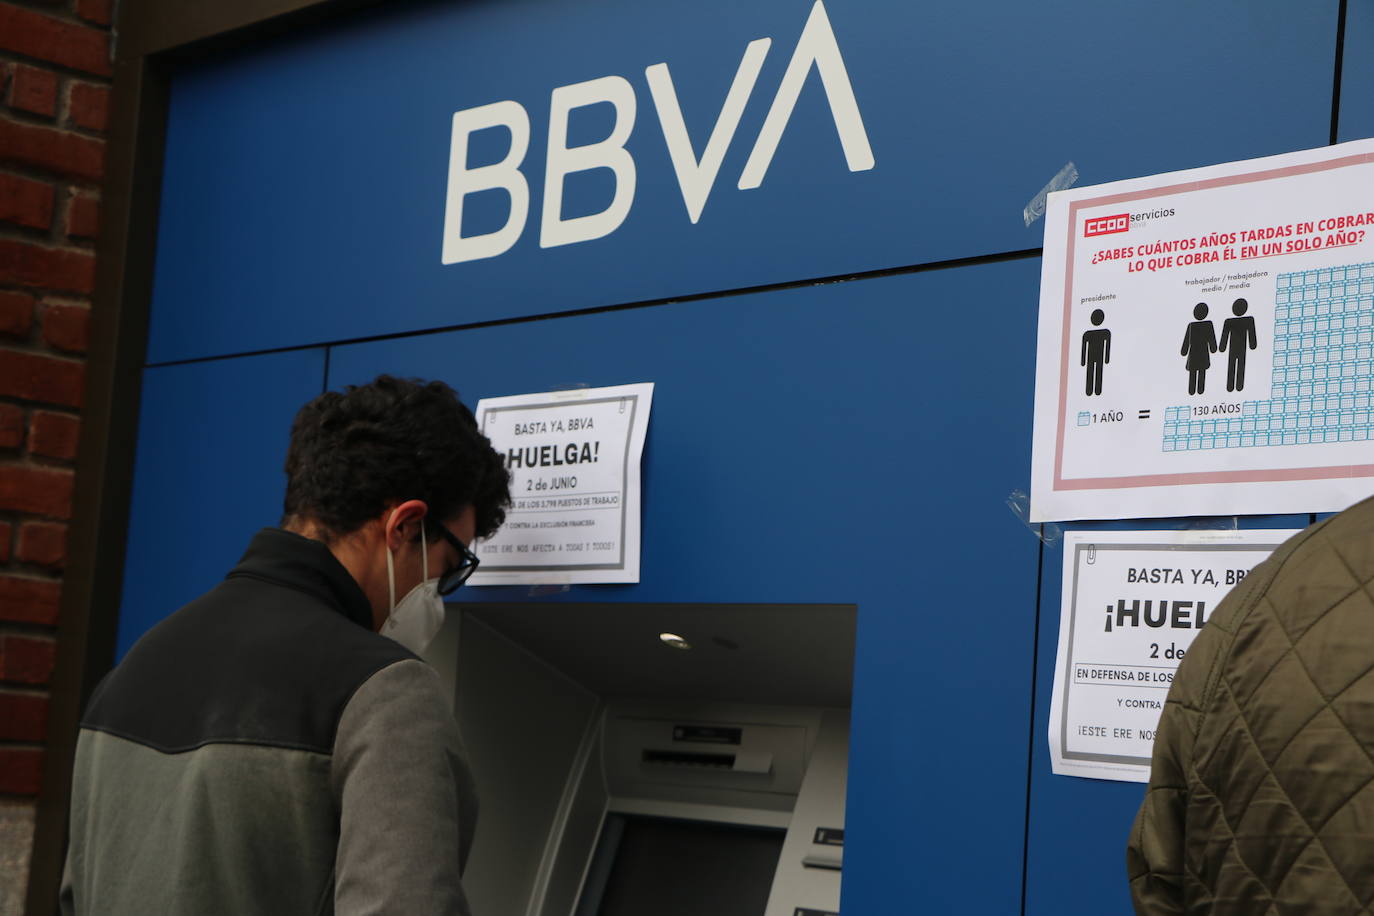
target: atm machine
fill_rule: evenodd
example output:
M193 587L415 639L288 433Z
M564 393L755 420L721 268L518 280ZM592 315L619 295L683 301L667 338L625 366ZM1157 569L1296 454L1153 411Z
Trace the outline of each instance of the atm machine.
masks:
M447 624L426 655L452 687L455 711L479 787L482 808L464 882L475 912L511 916L816 916L839 913L855 608L843 605L497 604L450 605Z

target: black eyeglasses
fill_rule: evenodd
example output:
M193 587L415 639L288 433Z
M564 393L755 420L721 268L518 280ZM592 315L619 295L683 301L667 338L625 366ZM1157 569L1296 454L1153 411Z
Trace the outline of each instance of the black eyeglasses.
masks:
M457 566L448 569L439 577L437 589L439 595L446 596L455 591L466 581L479 566L480 560L470 549L459 541L446 526L441 524L437 526L443 537L458 553L461 558Z

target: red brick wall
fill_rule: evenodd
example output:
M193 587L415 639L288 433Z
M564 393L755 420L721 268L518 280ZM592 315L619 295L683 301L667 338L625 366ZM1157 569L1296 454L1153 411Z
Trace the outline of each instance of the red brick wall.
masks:
M91 300L109 98L111 0L0 0L0 800L30 798L38 794L63 571L83 389L84 357Z

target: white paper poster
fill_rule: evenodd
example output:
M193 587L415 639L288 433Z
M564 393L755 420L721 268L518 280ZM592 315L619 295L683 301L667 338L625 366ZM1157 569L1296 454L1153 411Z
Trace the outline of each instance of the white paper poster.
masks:
M512 504L502 529L476 548L482 565L469 581L475 585L629 583L640 581L640 465L652 399L653 383L637 384L483 399L477 404L476 420L510 471Z
M1374 141L1360 141L1303 152L1051 194L1047 210L1040 307L1031 508L1032 521L1337 511L1374 492L1374 170Z
M1177 666L1222 598L1281 543L1298 532L1291 530L1223 531L1111 531L1065 533L1061 622L1051 705L1049 738L1053 773L1147 783L1155 729Z

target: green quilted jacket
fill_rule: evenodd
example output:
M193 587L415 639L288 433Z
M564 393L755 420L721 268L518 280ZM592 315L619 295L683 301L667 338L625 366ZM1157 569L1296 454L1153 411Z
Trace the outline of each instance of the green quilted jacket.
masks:
M1374 913L1374 500L1368 500L1292 538L1255 570L1221 602L1180 665L1158 727L1149 786L1129 839L1127 861L1132 896L1138 914L1302 914L1306 915Z

